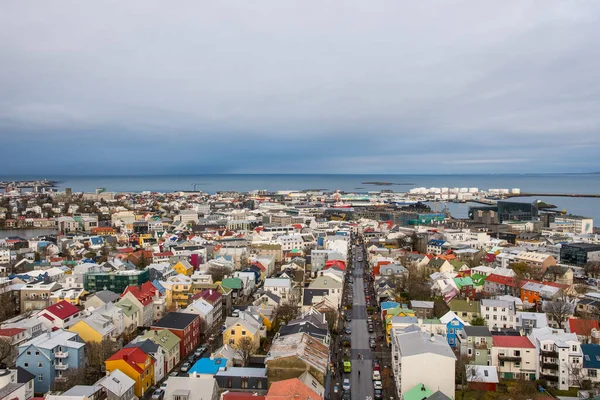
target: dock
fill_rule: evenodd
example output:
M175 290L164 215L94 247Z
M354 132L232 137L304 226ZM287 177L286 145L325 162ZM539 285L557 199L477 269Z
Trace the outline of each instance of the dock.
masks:
M507 198L516 197L564 197L585 198L600 198L600 194L584 194L562 193L510 193L510 194L503 195Z

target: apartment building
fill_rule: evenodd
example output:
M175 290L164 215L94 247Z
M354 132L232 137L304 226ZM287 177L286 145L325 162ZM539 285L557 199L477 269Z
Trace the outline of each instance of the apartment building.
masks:
M514 301L489 299L482 299L480 302L480 313L482 317L486 322L487 326L491 329L508 328L515 328L516 324L516 309Z
M534 380L536 375L537 361L535 347L528 337L524 336L510 336L498 335L493 337L493 346L491 349L491 365L497 367L498 371L499 377L507 379L517 379Z
M556 265L556 259L552 255L544 253L530 252L523 252L515 257L515 261L519 262L523 262L532 268L533 268L539 272L537 273L544 274L547 268L551 266Z
M462 330L458 333L457 338L459 353L468 360L468 364L481 365L490 365L490 359L491 349L493 345L492 340L492 336L488 328L484 326L464 326Z

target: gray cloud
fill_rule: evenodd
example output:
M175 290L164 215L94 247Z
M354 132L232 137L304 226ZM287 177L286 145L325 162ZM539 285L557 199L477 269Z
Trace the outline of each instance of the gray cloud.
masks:
M600 5L596 2L532 1L479 2L473 1L369 2L181 1L173 4L155 1L53 2L14 1L4 1L0 16L0 139L14 151L0 161L0 168L13 174L51 168L62 174L83 163L93 172L175 172L183 168L192 172L470 172L474 172L587 171L600 169L595 156L600 148L600 87L596 81L600 63L600 48L595 43L600 34ZM162 162L150 165L135 163L140 154ZM19 150L37 157L25 162Z

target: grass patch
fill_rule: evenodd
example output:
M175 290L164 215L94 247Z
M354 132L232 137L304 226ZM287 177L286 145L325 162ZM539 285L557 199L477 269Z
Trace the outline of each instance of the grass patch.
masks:
M568 389L570 390L560 390L552 388L548 388L548 391L552 394L556 396L575 397L579 396L578 395L578 388L574 387L572 387Z

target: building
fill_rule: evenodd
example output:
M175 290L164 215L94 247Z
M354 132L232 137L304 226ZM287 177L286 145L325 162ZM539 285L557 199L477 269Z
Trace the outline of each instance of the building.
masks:
M62 301L51 305L40 311L37 315L37 317L48 330L52 330L60 328L67 328L79 321L80 317L80 309L66 301Z
M465 357L469 364L480 365L488 365L492 346L493 347L492 336L488 328L484 326L464 326L457 336L459 351L462 357Z
M535 220L538 216L538 211L537 202L528 203L524 203L508 201L498 201L497 204L498 218L500 223L507 221L530 221Z
M239 391L252 391L256 393L265 393L267 389L267 377L266 368L229 367L226 367L218 370L214 377L220 390Z
M253 344L253 349L256 350L260 347L260 338L266 336L266 328L263 323L255 318L250 314L242 310L237 317L227 317L224 325L223 336L223 343L236 348L242 339L250 339Z
M430 301L410 300L410 308L414 311L417 318L424 319L428 319L433 318L434 302Z
M96 383L103 388L106 393L107 400L134 400L136 399L134 391L135 381L119 370L120 369L116 369L100 380Z
M595 387L600 381L600 374L598 373L600 369L600 345L596 344L581 344L581 350L583 355L582 378L591 382Z
M571 372L574 367L582 366L583 357L577 335L573 333L566 333L563 329L542 328L533 330L529 337L536 348L537 367L536 372L536 379L545 379L550 386L558 388L560 390L566 390L573 385Z
M211 377L202 378L188 377L169 377L164 395L163 400L219 400L219 391L215 379Z
M135 381L134 388L134 392L136 396L141 397L146 393L155 382L154 359L148 354L138 347L129 347L127 348L122 348L105 361L105 364L107 373L111 373L116 370L119 370L130 378Z
M560 260L561 264L564 264L578 266L583 266L590 261L600 261L600 244L582 243L574 243L570 244L562 244L560 251Z
M429 334L419 331L406 332L400 329L393 329L392 334L392 366L396 383L397 397L400 398L418 383L437 388L448 397L455 398L455 366L456 358L447 342L443 337Z
M16 369L6 369L4 366L0 371L0 399L5 400L28 400L34 397L34 385L35 375L18 366Z
M458 299L453 299L448 305L451 311L455 312L454 313L465 321L470 323L473 320L480 317L480 308L479 301L475 301L471 299L462 300Z
M553 222L549 224L551 228L560 228L564 230L578 234L592 234L594 225L593 223L593 219L581 216L573 215L555 215Z
M20 345L18 349L17 366L22 368L35 375L36 377L34 384L36 393L45 393L49 391L53 382L61 379L64 372L70 369L76 369L85 367L84 354L84 344L77 334L60 329L40 335Z
M546 271L550 267L556 265L556 259L552 255L543 253L531 252L522 252L515 257L515 262L522 262L542 276Z
M440 322L446 325L446 336L448 344L453 348L457 346L458 344L457 336L466 324L465 322L452 311L448 311L445 315L440 318Z
M294 378L275 382L271 385L266 396L266 400L322 400L323 396L318 393L298 378Z
M99 343L106 339L107 340L116 337L116 328L111 319L105 317L99 313L95 312L73 324L69 329L69 331L77 333L85 343L91 342Z
M528 337L524 336L513 336L495 335L493 338L493 346L491 349L491 365L497 367L499 377L507 379L517 379L534 380L536 376L537 361L535 347Z
M128 286L140 286L149 280L149 270L121 270L123 271L109 272L88 272L84 274L84 289L89 292L94 292L104 290L109 290L116 293L123 293Z
M545 313L527 312L516 312L516 328L521 330L522 334L527 335L531 334L534 329L544 328L548 327L547 316Z
M20 288L20 311L24 312L43 309L47 307L51 304L51 293L61 288L61 285L55 282L47 283L39 282L37 283L26 284Z
M167 329L181 339L180 344L180 357L185 358L200 345L201 321L199 316L194 314L181 313L177 312L169 312L160 320L151 326L151 330L158 330Z
M514 301L487 299L482 299L480 302L480 306L481 310L480 313L482 317L486 322L487 326L491 329L508 328L516 328L516 309Z
M139 340L144 340L149 339L161 347L164 353L164 369L165 373L169 373L181 360L180 351L180 345L181 339L176 335L167 329L159 329L155 330L149 330L144 335L138 336Z

